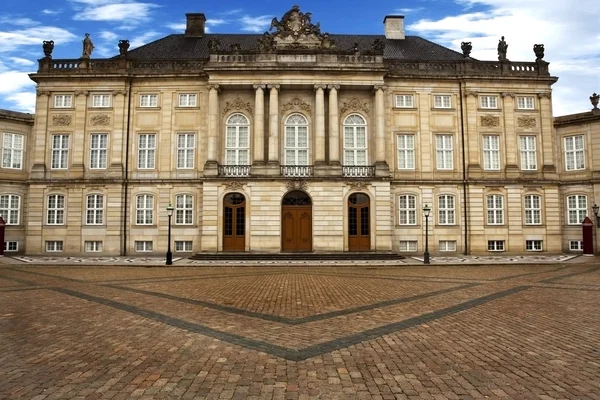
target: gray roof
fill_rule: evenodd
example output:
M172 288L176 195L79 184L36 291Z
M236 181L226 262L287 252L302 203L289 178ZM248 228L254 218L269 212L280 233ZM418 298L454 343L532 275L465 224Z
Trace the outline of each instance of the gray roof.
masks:
M209 59L208 41L212 38L219 39L221 49L228 51L233 44L239 44L242 52L251 52L256 50L258 46L258 41L263 35L251 34L208 34L202 37L187 37L182 34L173 34L129 51L128 58L134 60L159 60L174 59L187 60ZM369 52L374 41L379 39L385 42L384 59L391 61L454 61L463 59L462 54L417 36L406 36L405 40L387 39L382 35L350 35L330 34L329 36L335 43L335 52L351 52L356 42L360 52Z

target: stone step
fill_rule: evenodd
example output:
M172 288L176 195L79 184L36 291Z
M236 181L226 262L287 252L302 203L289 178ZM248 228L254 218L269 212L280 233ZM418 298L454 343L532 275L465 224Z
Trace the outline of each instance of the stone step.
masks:
M271 253L223 252L205 252L201 253L197 253L189 258L193 260L398 260L406 258L393 252L325 252L287 253Z

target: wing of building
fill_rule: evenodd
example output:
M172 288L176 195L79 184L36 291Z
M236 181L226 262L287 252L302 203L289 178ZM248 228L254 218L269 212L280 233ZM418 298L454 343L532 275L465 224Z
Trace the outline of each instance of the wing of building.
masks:
M206 34L204 14L187 14L187 29L130 51L126 39L119 42L119 55L109 59L95 59L89 36L81 58L52 59L50 42L44 42L45 57L31 78L38 84L35 124L29 116L2 114L3 152L0 210L8 221L6 236L10 249L30 254L95 252L107 255L165 253L170 219L175 253L214 252L345 252L362 251L422 253L427 237L430 253L437 254L544 251L556 253L580 249L581 223L594 202L591 131L578 125L559 124L565 133L556 133L552 119L551 86L558 79L551 76L538 44L530 62L508 60L504 38L499 45L499 61L482 61L470 58L471 43L463 43L462 53L405 33L403 16L386 16L382 35L329 34L306 13L295 7L278 19L274 17L270 31L263 34ZM174 208L172 218L166 213L169 204ZM432 210L426 219L423 208Z

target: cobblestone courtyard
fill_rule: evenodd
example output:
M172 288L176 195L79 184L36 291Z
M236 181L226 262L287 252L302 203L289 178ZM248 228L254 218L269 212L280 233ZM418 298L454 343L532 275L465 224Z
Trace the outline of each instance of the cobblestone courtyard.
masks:
M200 267L145 267L0 265L0 399L295 399L299 398L340 399L600 399L600 267L593 264L556 263L543 265L425 266L421 265L345 267L326 266Z

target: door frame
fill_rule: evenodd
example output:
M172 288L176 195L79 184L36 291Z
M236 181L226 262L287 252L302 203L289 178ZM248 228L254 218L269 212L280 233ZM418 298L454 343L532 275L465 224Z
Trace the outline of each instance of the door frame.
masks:
M313 215L313 204L312 199L309 194L302 190L293 190L288 192L283 196L282 195L281 206L280 223L281 229L280 238L281 236L280 251L283 252L294 252L305 253L313 251L314 238ZM284 211L287 206L293 210L295 206L298 210L302 209L305 211L310 210L310 249L306 250L284 250L284 228L285 224L284 219ZM295 192L302 193L310 202L309 204L297 205L289 205L283 204L287 196L288 196Z
M350 217L349 212L349 200L352 195L357 194L362 194L368 197L369 203L368 205L369 209L369 249L360 251L373 251L375 248L375 244L374 235L375 231L374 210L374 202L373 198L369 192L365 191L354 191L347 194L344 199L344 233L345 251L353 251L350 247L350 242L349 221Z
M225 193L223 197L221 202L221 206L220 221L222 225L221 234L221 251L243 252L247 250L248 233L248 197L244 193L235 191ZM226 249L225 240L225 218L226 198L229 196L235 194L242 196L244 199L243 208L244 206L244 228L243 247L238 248L233 250ZM235 226L232 228L235 229Z

